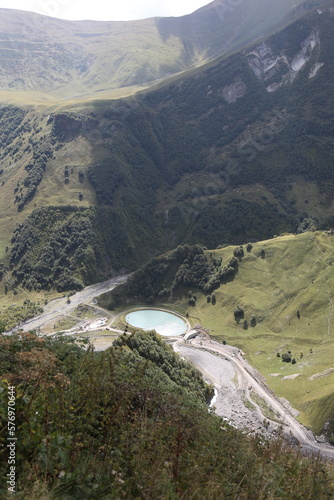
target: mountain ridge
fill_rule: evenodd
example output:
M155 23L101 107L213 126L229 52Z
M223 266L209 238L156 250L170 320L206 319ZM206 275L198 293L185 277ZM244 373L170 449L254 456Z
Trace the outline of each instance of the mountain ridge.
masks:
M121 97L147 88L173 75L181 75L192 68L197 68L219 56L225 56L270 33L275 29L299 17L322 2L315 0L311 3L299 0L293 10L286 0L272 10L264 0L254 0L252 7L241 2L232 7L220 2L213 2L191 14L177 18L152 18L136 21L66 21L26 12L0 9L0 52L2 63L0 69L0 97L11 100L13 92L33 92L36 99L44 101L51 99L55 102L70 98L75 100L97 98L100 92L111 97ZM262 10L262 21L258 23L258 12ZM241 6L243 15L239 16Z

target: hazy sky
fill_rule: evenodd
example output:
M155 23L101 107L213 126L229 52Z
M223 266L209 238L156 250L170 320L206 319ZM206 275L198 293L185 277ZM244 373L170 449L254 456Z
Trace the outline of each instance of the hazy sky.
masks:
M201 7L210 3L210 0L0 0L0 8L9 8L35 12L46 15L65 19L78 20L86 19L95 20L127 20L158 16L180 16L191 13Z

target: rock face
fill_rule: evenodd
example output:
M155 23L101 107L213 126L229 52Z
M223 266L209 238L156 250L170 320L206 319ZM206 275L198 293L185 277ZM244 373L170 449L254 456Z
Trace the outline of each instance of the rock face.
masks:
M316 60L315 65L310 74L310 78L314 77L324 64L317 60L320 48L320 38L317 30L313 30L301 44L300 50L292 57L287 55L284 50L275 50L268 42L264 42L257 46L246 54L247 60L250 67L258 79L268 84L266 88L269 93L274 92L282 86L293 82L298 74L313 56Z

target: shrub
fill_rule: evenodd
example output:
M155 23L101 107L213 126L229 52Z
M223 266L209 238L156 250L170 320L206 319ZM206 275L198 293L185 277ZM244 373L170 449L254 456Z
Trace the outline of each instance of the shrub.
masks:
M232 258L231 258L229 262L229 266L234 268L236 271L238 268L238 259L234 257Z
M308 218L304 218L300 223L297 229L297 234L299 234L307 232L313 232L317 230L317 221L312 217L306 217Z
M243 246L241 246L237 247L234 251L234 256L240 259L240 258L244 257L244 251Z
M290 363L292 359L291 357L291 353L287 352L288 353L284 353L282 356L282 361L288 363Z
M237 307L234 311L234 316L236 321L238 322L242 319L244 318L244 311L242 307L238 306Z

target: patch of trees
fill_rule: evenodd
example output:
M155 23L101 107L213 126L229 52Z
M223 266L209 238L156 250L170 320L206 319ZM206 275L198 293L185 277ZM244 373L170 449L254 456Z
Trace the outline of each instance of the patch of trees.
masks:
M42 182L48 159L53 157L52 145L45 137L34 147L34 151L32 159L25 167L28 174L23 183L25 190L20 190L20 194L16 196L15 203L17 203L18 211L22 210L28 201L30 201L35 195L38 185Z
M23 322L43 312L43 308L41 306L39 302L30 301L29 299L26 299L22 305L12 305L0 311L0 325L2 325L3 331L7 331L13 328Z
M134 136L130 128L123 131L123 124L121 132L117 133L113 141L113 146L108 159L90 166L87 173L88 178L96 192L97 199L100 204L113 206L116 190L120 195L117 200L124 211L132 218L138 218L142 227L151 227L153 236L158 234L156 221L152 215L155 209L157 188L161 187L161 182L164 175L164 170L160 168L158 163L152 160L150 151L142 147L142 138ZM136 116L132 116L131 123L136 120Z
M234 256L238 258L238 259L242 259L240 258L244 257L244 250L243 246L241 246L237 247L234 251Z
M240 306L238 305L234 311L234 317L236 322L239 323L240 321L240 320L244 319L244 309Z
M248 243L246 248L248 253L250 253L252 251L253 245L252 243Z
M212 297L212 292L222 284L233 279L238 269L238 261L234 256L223 266L222 260L209 258L202 247L197 245L179 246L174 250L163 255L152 259L139 269L129 278L127 283L113 291L100 297L100 303L110 307L114 307L125 299L134 301L141 300L150 303L162 298L170 298L183 293L185 289L194 288ZM196 301L192 293L188 297L189 306L196 306Z
M188 305L191 307L195 307L196 305L197 300L197 296L192 293L194 292L190 291L188 293Z
M133 255L128 237L125 231L122 218L116 213L111 210L70 207L45 207L34 211L13 233L10 262L16 282L29 289L44 289L55 288L59 291L77 290L88 284L105 279L114 273L119 268L136 265L136 260Z
M81 169L78 174L78 178L80 183L84 183L85 176L83 171Z
M292 352L289 350L281 355L278 351L277 356L277 357L282 359L283 362L288 363L296 364L296 358L292 357Z
M175 355L173 348L153 332L136 332L135 334L129 335L122 335L114 344L115 347L124 345L130 348L133 352L137 353L144 358L153 362L174 382L183 387L188 389L197 394L200 399L204 402L209 401L213 396L213 389L204 382L201 373L189 363L182 360L179 356Z
M281 357L283 362L290 363L292 359L290 350L289 352L285 353L283 353Z
M114 166L110 161L105 161L88 168L88 178L94 187L96 192L97 198L99 202L104 204L113 205L115 192L124 182L125 178L124 174L116 163Z
M21 134L26 131L27 124L23 123L27 112L20 108L10 105L0 106L0 144L3 149L7 147Z
M83 273L78 272L80 267L92 266L92 272L96 271L96 257L92 248L94 237L91 218L89 213L81 213L70 208L58 209L47 208L39 210L32 214L15 232L12 240L11 263L14 267L13 275L20 284L29 289L35 289L56 287L59 292L69 290L77 290L83 287Z
M51 115L49 119L49 123L52 123L52 134L56 137L58 141L63 142L68 142L72 141L86 131L90 130L99 125L92 116L72 113L57 113Z
M235 243L240 244L247 240L259 241L267 239L284 232L295 232L297 225L295 217L279 212L276 207L267 203L264 205L250 201L234 199L225 205L218 201L211 200L201 207L198 214L191 237L193 241L199 244L206 245L210 248L217 248L218 245Z
M297 234L299 234L307 232L313 232L317 230L318 224L318 223L315 218L311 217L307 217L300 221L300 222L297 229Z

